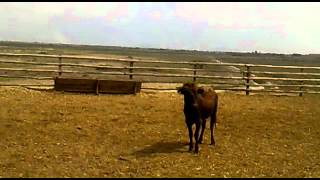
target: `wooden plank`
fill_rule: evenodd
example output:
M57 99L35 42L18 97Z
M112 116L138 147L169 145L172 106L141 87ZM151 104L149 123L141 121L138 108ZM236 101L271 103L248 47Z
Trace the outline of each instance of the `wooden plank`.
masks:
M131 69L136 69L155 70L170 70L189 71L195 71L195 69L189 68L179 68L159 67L134 67L122 66L124 67L116 66L112 66L114 67L109 66L105 66L99 65L100 66L84 64L65 63L61 63L62 66L66 66L83 67L91 68L108 69L124 69L122 70ZM280 75L307 75L320 76L320 73L302 73L282 72L273 72L255 71L251 71L251 73L258 74ZM22 64L27 64L42 65L53 66L57 66L60 64L58 63L42 63L30 62L14 61L10 61L0 60L1 63L5 63ZM226 71L213 71L210 69L196 69L196 71L200 71L207 72L207 71L214 72L223 72L238 73L240 72ZM256 67L254 66L249 66L252 67ZM308 67L304 67L302 68L306 68Z
M98 93L120 94L134 94L138 92L140 92L141 86L141 82L131 81L127 81L105 80L87 79L73 78L56 78L55 81L55 88L57 91L76 92L82 92L100 94Z
M53 77L42 77L28 76L24 76L10 75L11 76L7 75L0 75L0 77L9 78L23 78L30 79L45 80L51 80L55 78Z
M0 68L1 71L17 71L32 72L52 72L56 73L60 71L55 70L51 70L37 69L29 69L15 68Z
M39 65L53 66L57 66L60 64L58 63L49 63L33 62L18 61L14 60L16 61L1 60L0 58L0 63L4 63L19 64L24 64Z
M276 75L303 75L316 76L320 76L320 73L300 73L284 72L273 72L257 71L250 71L250 73L255 74L261 74ZM245 72L247 71L242 71Z
M51 87L55 85L52 84L9 84L3 83L5 84L0 83L0 86L47 86Z
M247 78L245 77L233 77L217 76L201 75L184 74L167 74L161 73L163 74L156 73L158 74L154 73L124 73L127 74L131 74L137 76L147 76L164 77L187 77L194 78L192 77L200 78L217 79L228 79L243 80Z
M260 89L262 90L256 89L250 89L250 91L261 92L270 92L285 93L301 93L316 94L320 94L320 92L319 91L315 91L301 90L303 91L297 90L272 90Z
M256 86L271 87L305 87L316 88L320 88L320 85L309 85L305 84L301 85L296 85L288 84L290 85L282 84L250 84L250 86L256 87Z
M257 80L272 80L287 81L308 81L319 82L320 80L320 79L316 78L317 79L303 79L299 78L301 79L293 78L278 78L262 77L249 77L251 78L244 77L244 79Z
M96 80L92 79L79 79L71 78L73 79L63 78L56 78L55 81L55 87L54 85L55 90L59 91L74 92L83 92L92 93L96 93Z
M131 81L125 81L107 80L100 80L99 83L99 93L103 93L118 94L135 94L138 92L140 92L141 86L141 82Z
M109 60L109 61L128 62L150 63L169 64L187 64L192 65L196 64L205 65L229 66L240 66L261 67L279 68L290 69L302 69L300 68L307 69L315 69L320 70L320 67L316 67L298 66L284 66L264 65L251 64L233 63L222 63L202 62L186 62L178 61L174 62L170 61L148 60L127 59L115 58L94 57L92 56L78 56L62 55L64 56L56 55L49 55L29 54L22 54L4 53L0 53L0 56L15 56L36 57L42 57L57 58L62 57L60 58L73 59L86 59L99 61L100 60L104 61Z
M125 70L129 69L136 69L155 70L170 70L189 71L194 71L195 69L189 68L181 68L161 67L139 67L121 66L112 66L94 65L84 64L66 63L61 63L62 66L79 67L96 68L97 70L112 69L121 69ZM58 66L61 64L57 63L47 63L33 62L15 61L0 60L0 63L4 63L21 64L43 65L50 66ZM207 72L205 71L216 72L223 72L238 73L240 72L222 71L212 71L212 69L197 69L195 70L198 71L202 71Z

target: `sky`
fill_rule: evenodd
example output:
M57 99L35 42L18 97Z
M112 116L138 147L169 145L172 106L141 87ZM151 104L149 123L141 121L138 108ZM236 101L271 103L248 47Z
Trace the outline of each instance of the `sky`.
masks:
M287 54L296 53L306 54L315 53L320 53L320 2L314 2L0 2L0 41L16 41L97 45L134 47L149 48L162 48L209 51L261 52L266 53L283 53Z

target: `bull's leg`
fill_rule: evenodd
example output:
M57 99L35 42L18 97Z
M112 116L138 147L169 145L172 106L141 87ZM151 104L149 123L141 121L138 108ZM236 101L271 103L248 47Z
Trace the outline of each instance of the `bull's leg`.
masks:
M214 131L213 133L215 122L216 124L216 113L215 113L211 115L210 125L211 137L211 141L210 145L215 145L214 134L213 136Z
M199 144L201 144L203 140L203 136L206 125L206 119L203 119L202 123L201 132L199 140Z
M195 146L195 153L198 153L199 149L198 145L199 141L199 137L200 125L200 121L197 121L196 126L196 128L194 136L196 141Z
M193 137L192 124L188 124L187 127L188 127L189 137L189 151L192 151L193 147Z

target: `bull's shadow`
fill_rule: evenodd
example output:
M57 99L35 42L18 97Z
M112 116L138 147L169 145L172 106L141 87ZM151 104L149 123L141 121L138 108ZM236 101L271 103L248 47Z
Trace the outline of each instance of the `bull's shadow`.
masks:
M171 141L173 142L158 142L144 148L140 150L133 152L132 155L134 155L137 157L142 157L149 156L153 154L162 153L175 153L179 152L181 153L188 152L188 147L187 149L188 144L186 143L175 141Z

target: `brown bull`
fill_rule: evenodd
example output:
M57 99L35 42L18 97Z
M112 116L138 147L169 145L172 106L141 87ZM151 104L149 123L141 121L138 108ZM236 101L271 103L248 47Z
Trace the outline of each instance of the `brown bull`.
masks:
M216 120L218 101L218 97L216 93L213 89L209 88L201 87L197 87L197 85L193 83L186 83L182 85L184 86L178 88L178 93L183 94L184 96L184 107L185 121L188 128L190 141L189 144L189 151L193 150L193 134L192 127L194 123L196 126L194 137L196 142L195 145L195 152L198 153L199 149L198 144L201 144L203 139L203 134L205 129L206 123L206 118L211 117L210 125L211 135L211 145L215 145L215 142L213 134L213 130L215 126ZM200 137L199 136L200 127L202 127Z

